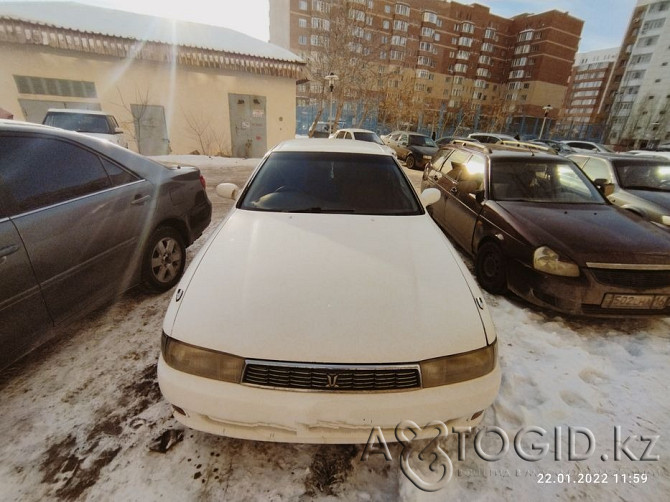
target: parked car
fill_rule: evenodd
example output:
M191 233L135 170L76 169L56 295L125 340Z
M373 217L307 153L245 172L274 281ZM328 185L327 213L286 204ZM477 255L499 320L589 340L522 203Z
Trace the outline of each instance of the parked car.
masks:
M219 184L217 194L228 196L242 195L186 272L169 306L164 323L158 378L162 393L173 406L175 418L191 428L225 436L268 441L318 443L366 443L374 426L390 431L409 417L422 425L434 420L467 426L478 423L497 395L500 379L495 330L480 291L450 243L423 209L440 195L432 189L418 197L397 160L373 143L323 140L293 140L279 144L264 157L241 193L235 185Z
M505 134L493 133L486 133L476 132L468 135L468 138L476 140L482 143L491 144L501 143L503 141L517 141L517 139L513 136Z
M653 157L670 160L670 151L643 150L631 150L625 152L624 151L625 155L640 155Z
M42 124L74 131L94 137L101 138L126 148L128 147L128 142L122 129L113 115L101 111L82 109L57 109L53 108L48 110Z
M0 121L0 304L0 368L7 366L55 333L54 328L111 301L128 288L141 283L157 291L165 291L177 283L184 270L186 248L200 235L210 222L211 204L205 192L203 179L196 168L167 168L119 146L60 129L11 121Z
M447 136L436 139L435 141L438 146L438 147L442 147L455 140L458 140L477 141L476 139L459 136Z
M612 153L616 153L613 149L605 145L598 143L589 141L575 140L564 140L560 142L571 148L576 152L593 152Z
M437 151L439 146L429 137L419 133L407 131L393 131L387 138L385 142L389 147L395 151L398 158L403 161L408 169L423 168Z
M610 202L618 206L633 212L648 220L670 227L670 158L657 157L645 155L615 154L573 154L568 157L575 162L595 184L601 187Z
M371 142L379 145L386 151L395 156L397 155L395 151L384 143L377 134L373 131L357 128L345 128L337 131L330 136L331 139L352 139L354 140Z
M467 144L444 148L424 171L421 189L438 188L442 195L440 201L430 206L432 216L457 244L474 257L476 275L482 287L492 293L503 293L508 289L536 305L571 314L606 316L611 315L669 315L670 309L670 233L631 213L611 205L572 161L563 157L501 146Z
M550 147L555 150L557 154L562 155L567 155L576 151L573 148L563 142L558 140L546 139L530 139L526 142L538 144L542 144Z

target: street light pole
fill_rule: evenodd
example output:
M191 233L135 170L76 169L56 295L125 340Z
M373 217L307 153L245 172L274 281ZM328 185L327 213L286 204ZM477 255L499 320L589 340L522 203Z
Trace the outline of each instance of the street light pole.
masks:
M332 134L334 128L333 117L333 100L334 82L340 78L331 71L325 78L328 82L330 93L330 98L329 121L329 134Z
M539 135L539 139L541 140L542 138L548 113L554 108L550 105L546 105L541 108L544 110L544 115L541 128Z

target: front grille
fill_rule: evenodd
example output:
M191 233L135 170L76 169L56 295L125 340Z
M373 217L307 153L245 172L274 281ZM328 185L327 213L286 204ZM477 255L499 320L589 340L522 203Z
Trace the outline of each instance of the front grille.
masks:
M418 366L362 366L278 363L261 361L247 361L243 374L242 383L267 387L333 392L332 391L378 391L409 390L421 387L420 372Z
M644 289L650 289L666 287L670 286L670 271L666 270L631 270L609 269L596 269L594 268L590 270L598 282L605 284L614 286Z

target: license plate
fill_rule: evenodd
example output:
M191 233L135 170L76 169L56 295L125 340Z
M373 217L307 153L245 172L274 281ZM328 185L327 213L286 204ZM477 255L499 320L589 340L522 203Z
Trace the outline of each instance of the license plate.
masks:
M666 295L660 295L610 294L606 294L601 306L602 308L621 309L664 309L670 296Z

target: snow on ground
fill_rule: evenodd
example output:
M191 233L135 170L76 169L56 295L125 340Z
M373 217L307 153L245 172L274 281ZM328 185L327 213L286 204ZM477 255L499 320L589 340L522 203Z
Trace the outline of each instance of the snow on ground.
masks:
M0 375L1 414L0 419L0 501L86 500L171 501L199 500L564 500L569 499L666 501L670 496L670 411L666 391L670 377L670 319L632 320L576 320L535 309L514 298L486 295L498 332L503 377L501 391L493 407L486 412L479 435L464 436L460 459L458 437L452 434L439 444L450 458L428 455L423 463L415 458L419 448L411 447L413 467L425 481L439 481L443 466L453 464L452 478L438 492L421 492L400 470L401 445L389 444L390 462L377 453L362 461L364 446L287 445L227 439L186 429L174 420L157 387L155 365L158 357L162 319L171 293L155 296L131 290L114 305L86 317L65 329L60 337ZM169 157L160 160L195 165L202 169L214 207L212 231L230 205L212 192L215 185L225 180L242 184L258 160L198 157ZM523 450L541 460L525 461L515 449L514 440L518 432ZM569 460L569 430L573 433L575 455L590 453L586 460ZM420 172L407 172L416 186L420 183ZM615 447L615 428L619 427L622 445ZM202 236L189 251L189 259L204 240ZM435 459L436 472L425 469ZM500 454L505 437L509 450ZM589 432L594 443L589 453Z

